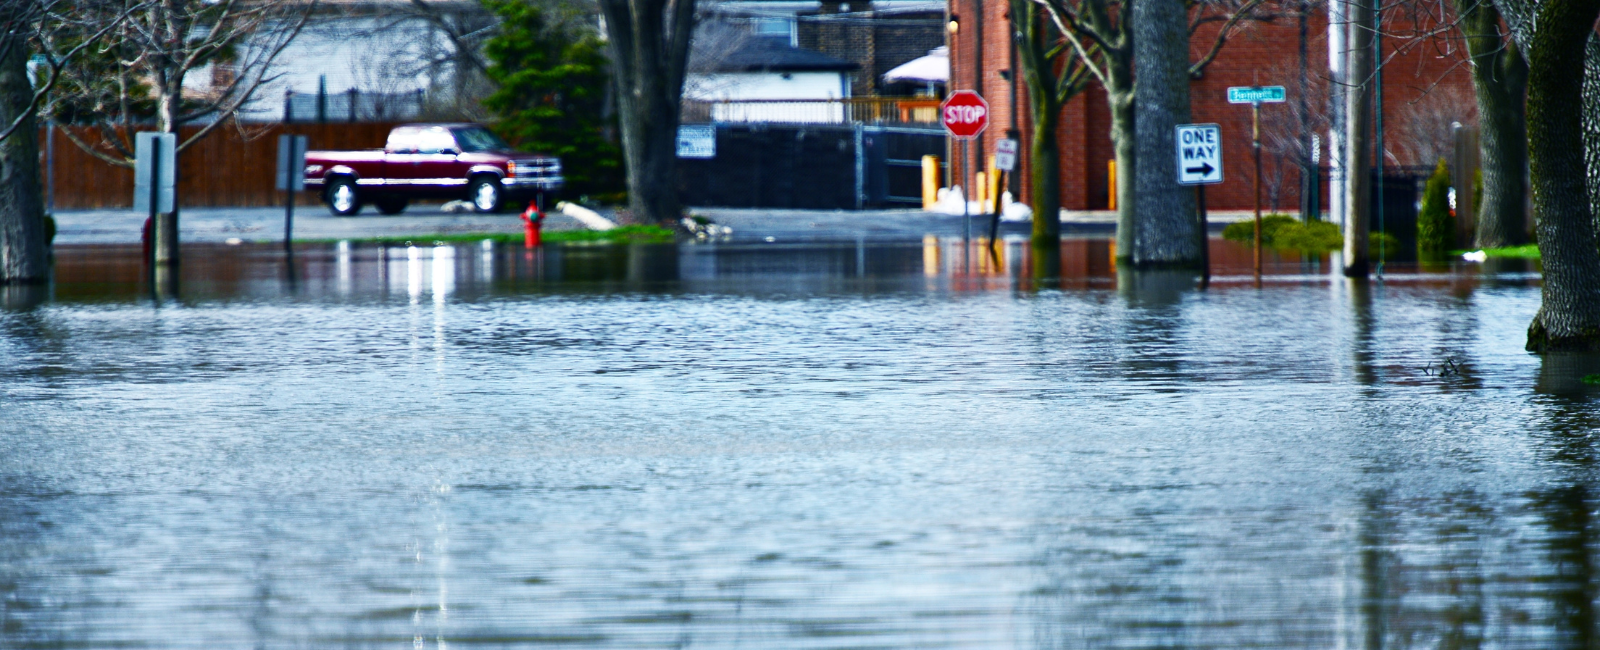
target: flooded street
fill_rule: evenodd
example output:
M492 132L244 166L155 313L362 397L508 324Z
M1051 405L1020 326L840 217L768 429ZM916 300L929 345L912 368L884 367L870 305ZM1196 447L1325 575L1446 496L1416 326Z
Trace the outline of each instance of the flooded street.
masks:
M1394 267L1383 282L1354 283L1329 273L1329 261L1275 260L1260 288L1249 280L1249 249L1214 240L1217 274L1204 292L1184 273L1120 274L1106 240L1064 240L1058 261L1009 241L995 253L934 237L921 242L765 243L550 248L334 245L303 248L291 272L275 247L192 246L176 288L145 283L136 246L59 249L57 284L46 291L9 290L0 317L0 648L1582 648L1596 645L1600 538L1600 387L1583 383L1600 359L1531 356L1521 349L1539 298L1537 277L1527 265Z

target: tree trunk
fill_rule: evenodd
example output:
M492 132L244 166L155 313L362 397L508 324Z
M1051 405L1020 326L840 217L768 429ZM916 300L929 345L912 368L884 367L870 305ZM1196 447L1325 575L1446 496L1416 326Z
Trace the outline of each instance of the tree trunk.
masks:
M1060 156L1057 136L1061 107L1053 101L1030 89L1033 127L1031 135L1031 197L1034 211L1032 239L1042 245L1059 245L1061 193L1060 186Z
M1194 191L1177 183L1174 159L1175 127L1190 120L1188 15L1185 4L1179 0L1134 0L1132 4L1133 55L1136 80L1135 99L1136 170L1135 227L1132 248L1118 251L1118 255L1137 267L1166 266L1198 266L1201 258L1196 229Z
M1591 216L1595 221L1597 241L1600 241L1600 36L1591 36L1585 46L1585 74L1583 92L1584 111L1583 116L1585 164Z
M1376 0L1356 0L1346 4L1347 53L1344 121L1345 164L1344 199L1346 217L1343 256L1344 274L1348 277L1366 277L1369 271L1368 236L1372 174L1369 153L1370 143L1368 131L1371 114L1372 85L1374 72L1373 27Z
M175 178L162 180L163 184L169 182L173 185L175 194L172 212L158 212L154 226L154 239L153 244L155 264L166 266L177 266L180 262L179 212L178 204L181 197L176 195L178 167L176 163L171 171ZM158 73L160 91L157 103L157 133L177 133L178 108L182 105L182 93L183 73L164 69ZM152 201L159 201L160 193L153 186L151 197ZM173 152L174 160L177 154ZM159 160L153 162L159 165Z
M1472 60L1472 75L1480 118L1480 144L1483 197L1477 211L1476 248L1490 248L1522 244L1525 238L1527 143L1525 104L1527 66L1516 45L1500 33L1500 13L1489 3L1481 0L1456 0L1466 44ZM1473 181L1465 178L1457 185L1470 187Z
M1106 90L1111 120L1111 131L1116 167L1116 197L1117 219L1116 235L1117 257L1121 258L1134 249L1136 227L1136 125L1134 89L1131 60L1119 63L1114 55L1108 54L1108 82Z
M0 141L0 284L48 282L49 276L49 252L43 208L43 198L39 175L38 131L34 118L29 115L11 136ZM8 124L24 111L28 111L33 89L27 74L27 49L21 36L0 38L0 123Z
M605 19L617 97L631 209L636 220L675 226L682 212L678 194L676 139L689 40L693 27L694 0L600 0Z
M1032 238L1035 243L1049 247L1059 247L1060 227L1060 157L1057 139L1062 106L1058 99L1061 82L1054 65L1061 57L1051 58L1046 51L1054 45L1046 39L1059 38L1040 17L1038 4L1027 0L1013 0L1010 4L1013 20L1018 36L1016 47L1020 51L1018 58L1027 87L1031 121L1034 126L1030 135L1030 153L1031 205L1034 211Z
M1584 52L1600 9L1600 0L1546 0L1532 9L1537 12L1521 40L1529 68L1527 111L1529 158L1539 247L1543 265L1542 304L1529 328L1527 349L1531 351L1600 350L1600 256L1596 256L1596 237L1586 182L1583 117Z

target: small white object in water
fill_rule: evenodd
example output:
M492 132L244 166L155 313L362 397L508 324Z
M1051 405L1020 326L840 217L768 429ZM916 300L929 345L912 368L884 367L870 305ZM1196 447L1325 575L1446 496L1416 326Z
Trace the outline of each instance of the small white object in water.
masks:
M765 241L770 243L775 241L775 237L769 236L765 238Z
M1461 256L1465 261L1479 263L1486 261L1487 255L1483 250L1469 252L1465 253Z
M239 245L243 243L241 238L229 238L224 241L228 245Z

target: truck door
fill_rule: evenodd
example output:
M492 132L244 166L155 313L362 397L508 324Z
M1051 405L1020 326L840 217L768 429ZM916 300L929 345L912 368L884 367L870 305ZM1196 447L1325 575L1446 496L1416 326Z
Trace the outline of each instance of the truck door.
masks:
M421 135L419 127L397 127L391 131L385 149L384 162L381 176L384 181L383 192L404 196L416 196L418 193L416 185L423 157L418 152L418 144Z
M453 135L447 128L440 126L421 127L418 137L415 185L418 192L440 198L452 197L463 192L467 181L464 169L457 169L460 149Z

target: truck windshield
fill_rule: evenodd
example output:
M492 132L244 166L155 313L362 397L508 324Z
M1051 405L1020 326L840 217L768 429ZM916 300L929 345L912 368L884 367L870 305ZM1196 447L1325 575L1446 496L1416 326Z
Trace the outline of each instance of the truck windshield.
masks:
M455 130L456 140L463 152L512 152L513 148L493 133L485 128L478 127L459 129Z

